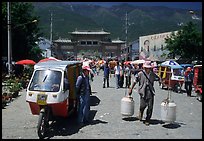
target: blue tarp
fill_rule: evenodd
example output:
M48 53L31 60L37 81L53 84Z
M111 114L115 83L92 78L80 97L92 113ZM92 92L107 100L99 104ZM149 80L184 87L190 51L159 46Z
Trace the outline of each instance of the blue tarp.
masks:
M193 68L193 64L179 64L184 68L190 67Z
M161 66L168 66L172 68L182 68L180 69L184 68L176 62L171 60L170 61L166 61L162 63L161 62Z

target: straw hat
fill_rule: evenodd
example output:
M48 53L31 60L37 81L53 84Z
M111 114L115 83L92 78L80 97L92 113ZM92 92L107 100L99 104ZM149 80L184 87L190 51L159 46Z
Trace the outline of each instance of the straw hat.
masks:
M150 61L146 61L143 65L144 68L152 68L152 66Z

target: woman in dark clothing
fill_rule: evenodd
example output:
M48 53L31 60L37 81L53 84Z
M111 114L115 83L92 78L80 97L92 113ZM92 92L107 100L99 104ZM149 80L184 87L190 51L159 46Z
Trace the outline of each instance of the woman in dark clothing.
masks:
M124 76L125 68L123 63L121 63L121 67L122 69L120 71L120 80L119 84L120 88L123 88L124 82Z
M106 62L104 66L104 73L103 84L103 88L105 88L105 84L107 81L107 87L109 87L109 80L110 68L108 64L108 62Z

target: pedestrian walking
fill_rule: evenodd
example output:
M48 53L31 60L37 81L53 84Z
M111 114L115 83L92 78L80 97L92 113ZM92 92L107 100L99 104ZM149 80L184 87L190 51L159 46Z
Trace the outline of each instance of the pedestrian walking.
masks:
M110 68L108 64L108 62L107 60L104 66L104 71L103 84L103 88L105 88L105 84L107 83L107 87L109 87L109 78L110 72Z
M126 83L125 87L128 88L130 87L131 83L131 67L130 63L126 65L125 70L125 74L126 82L125 85Z
M124 80L124 72L125 70L124 63L121 63L120 76L120 80L119 84L120 88L123 88Z
M117 60L117 64L114 68L114 73L116 80L116 89L119 89L120 85L120 70L122 69L118 61Z
M90 103L91 87L89 81L89 73L91 70L89 66L82 66L82 74L78 76L76 83L77 94L79 101L78 118L78 124L79 122L80 126L83 126L85 124L89 123L89 117L90 107Z
M187 97L188 95L190 98L192 90L193 78L193 73L191 69L191 67L188 67L185 72L184 75L185 89L187 93Z
M98 76L100 71L100 66L99 62L97 62L96 67L96 71Z
M144 69L145 70L141 70L137 75L136 73L135 79L133 83L131 88L129 90L129 95L133 94L132 93L132 91L135 85L139 82L138 92L140 96L140 103L139 114L137 118L141 121L142 121L143 115L143 113L146 107L147 107L146 116L146 120L144 121L145 125L149 125L153 110L154 96L155 95L154 82L156 75L152 70L152 67L150 63L148 62L147 62L143 65Z

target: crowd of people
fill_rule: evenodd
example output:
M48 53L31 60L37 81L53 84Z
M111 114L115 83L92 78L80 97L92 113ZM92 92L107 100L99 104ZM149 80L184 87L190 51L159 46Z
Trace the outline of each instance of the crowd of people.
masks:
M113 72L113 74L116 80L116 89L122 88L124 87L130 89L129 94L130 95L132 94L132 90L135 86L136 82L141 81L146 84L147 82L150 86L150 82L146 81L144 81L145 77L142 77L144 78L140 80L138 79L141 74L140 72L148 73L147 74L147 78L148 80L150 70L152 69L151 63L148 67L142 64L137 64L133 65L129 63L122 63L118 61L116 61L116 65L114 67L110 67L110 62L106 61L107 62L104 62L102 70L103 70L103 88L109 87L109 79ZM90 106L90 97L91 93L90 80L91 78L93 82L94 73L96 75L100 74L97 70L101 71L100 70L101 66L99 65L93 64L92 62L88 63L84 62L82 68L82 75L78 76L76 84L77 92L79 96L79 101L80 106L79 107L79 114L78 121L80 125L83 125L89 123L88 114L89 116ZM154 93L151 92L154 91L153 85L149 87L148 91L144 90L142 87L143 91L143 97L141 94L140 110L141 108L140 113L138 118L141 120L143 113L143 112L146 107L146 105L148 105L147 116L146 124L148 124L152 114L153 104L153 97ZM154 81L155 74L152 70L151 76L151 81ZM134 79L133 83L131 88L131 82L132 82L131 78L132 74L135 76L135 81ZM148 71L146 71L146 68L148 68ZM145 68L144 71L143 71L143 67Z
M110 76L114 76L116 82L115 87L116 89L125 88L129 89L129 95L131 97L133 89L138 82L139 84L138 89L138 93L140 97L140 103L139 112L137 118L141 121L143 121L143 114L146 107L147 107L146 114L146 118L144 122L147 125L149 125L153 110L155 90L154 87L154 80L160 81L160 78L155 71L154 67L154 62L148 61L139 64L135 63L115 61L101 61L103 60L96 61L84 60L82 67L82 73L78 77L76 83L77 94L79 99L78 120L79 124L82 125L86 124L90 122L89 118L90 108L91 82L94 81L94 76L99 75L102 69L103 80L102 87L107 89L110 85ZM192 68L188 67L183 74L184 76L185 87L187 96L191 96L193 81L193 73ZM25 68L16 66L15 71L16 76L21 76L24 71L21 70L28 70Z
M110 77L113 75L115 78L115 83L116 81L115 87L116 89L125 88L129 89L129 96L133 95L132 94L132 91L134 87L139 82L138 93L140 96L140 105L139 112L137 118L141 121L143 121L143 113L146 107L147 107L146 114L145 125L149 125L153 110L155 90L154 87L154 81L160 81L160 78L155 71L154 67L154 63L150 61L146 61L145 63L135 64L127 63L116 61L115 66L111 66L110 62L108 61L107 61L100 64L96 62L95 63L91 62L90 62L88 66L84 65L82 66L83 74L78 77L76 85L78 92L80 96L80 106L79 123L81 124L85 124L89 122L88 115L90 108L90 104L89 104L91 92L91 89L89 81L92 80L92 82L95 75L99 75L100 70L102 69L103 71L103 80L102 87L105 88L110 86ZM191 96L192 87L193 79L193 73L191 68L187 68L184 74L185 89L186 89L187 96ZM130 79L133 78L133 80Z

